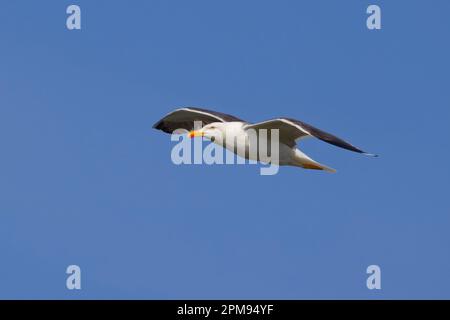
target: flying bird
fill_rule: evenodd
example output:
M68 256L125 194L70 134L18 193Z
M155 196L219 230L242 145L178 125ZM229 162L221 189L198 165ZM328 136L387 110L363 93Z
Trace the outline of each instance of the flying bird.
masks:
M271 129L279 129L279 154L278 165L296 166L307 169L322 170L329 172L336 172L336 170L317 162L309 157L297 148L297 141L309 137L314 137L338 147L369 156L377 157L377 155L365 152L344 140L301 121L290 118L282 117L255 123L250 123L231 115L219 112L193 107L185 107L173 111L154 124L153 128L172 134L177 129L187 129L189 137L205 137L244 158L267 163L271 161L270 157L263 158L259 153L253 154L249 153L251 139L249 139L250 131L257 132L258 139L265 139L264 143L271 146ZM194 122L201 122L203 126L199 129L194 128ZM266 136L259 135L260 129L266 129Z

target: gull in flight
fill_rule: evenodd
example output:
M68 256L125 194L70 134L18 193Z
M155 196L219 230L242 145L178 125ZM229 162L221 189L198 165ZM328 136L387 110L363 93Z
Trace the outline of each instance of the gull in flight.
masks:
M228 114L194 107L187 107L174 110L157 122L153 127L167 133L172 133L178 129L184 129L189 131L189 137L204 137L246 159L269 163L271 158L262 158L259 153L253 154L249 153L250 145L249 132L253 129L257 134L259 139L265 139L264 143L271 146L271 130L278 129L279 149L278 165L296 166L307 169L322 170L330 172L336 172L336 170L315 161L309 157L297 148L297 141L309 137L314 137L338 147L369 156L377 157L377 155L365 152L351 144L331 134L314 127L304 122L290 118L282 117L255 123L250 123ZM201 122L204 126L197 130L193 127L195 122ZM264 137L257 132L264 128L268 134Z

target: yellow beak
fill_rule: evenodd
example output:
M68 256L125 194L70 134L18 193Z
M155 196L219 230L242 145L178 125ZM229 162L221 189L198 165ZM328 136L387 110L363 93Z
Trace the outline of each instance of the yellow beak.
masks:
M192 130L194 131L190 131L188 135L190 138L199 137L203 137L204 135L205 134L201 131L197 130Z

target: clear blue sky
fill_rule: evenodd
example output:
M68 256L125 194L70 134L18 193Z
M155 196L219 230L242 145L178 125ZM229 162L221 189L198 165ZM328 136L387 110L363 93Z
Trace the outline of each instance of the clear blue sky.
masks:
M371 298L450 298L450 220L449 195L450 161L450 82L449 1L260 1L2 1L0 8L0 176L0 298ZM177 106L199 106L233 114L252 122L282 115L298 118L344 138L381 157L372 159L313 140L305 141L303 149L314 158L339 170L337 174L282 167L277 176L260 176L258 166L175 166L170 160L171 137L150 128L153 123ZM82 267L82 291L67 291L65 268L72 263ZM67 31L65 8L73 2L82 9L82 31ZM369 31L366 27L366 7L376 3L382 8L382 31ZM373 263L382 268L382 291L371 291L366 288L366 268Z

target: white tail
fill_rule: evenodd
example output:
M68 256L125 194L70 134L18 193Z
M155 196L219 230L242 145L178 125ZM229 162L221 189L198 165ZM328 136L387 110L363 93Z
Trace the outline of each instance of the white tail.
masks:
M337 171L334 169L319 163L315 161L302 152L298 149L295 149L294 161L293 165L301 167L307 169L319 170L323 170L331 173L335 173Z

